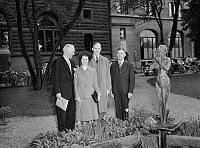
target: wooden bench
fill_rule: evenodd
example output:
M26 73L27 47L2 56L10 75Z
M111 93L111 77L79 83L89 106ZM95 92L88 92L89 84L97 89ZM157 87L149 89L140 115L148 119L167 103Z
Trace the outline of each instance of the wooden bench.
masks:
M6 107L1 107L0 110L0 114L2 117L2 125L6 125L5 116L6 114L11 113L11 108L8 106L4 106Z

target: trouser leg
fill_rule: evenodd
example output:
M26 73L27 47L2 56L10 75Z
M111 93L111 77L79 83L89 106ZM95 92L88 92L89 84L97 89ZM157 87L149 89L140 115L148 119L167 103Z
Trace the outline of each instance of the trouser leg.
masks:
M123 111L122 109L123 115L123 120L126 120L128 118L129 112L129 101L128 94L124 94L123 93L121 94L122 102L123 106L122 104L123 108Z
M123 120L122 119L122 115L123 117L122 112L122 101L120 93L119 92L115 94L114 93L114 97L116 112L116 118Z
M66 118L65 129L69 130L69 129L73 130L75 126L75 121L76 117L75 119L76 107L76 101L73 99L72 98L69 102L66 112Z
M56 106L56 111L58 126L58 131L62 132L65 128L65 125L66 121L65 123L66 119L66 112L61 109L60 108Z

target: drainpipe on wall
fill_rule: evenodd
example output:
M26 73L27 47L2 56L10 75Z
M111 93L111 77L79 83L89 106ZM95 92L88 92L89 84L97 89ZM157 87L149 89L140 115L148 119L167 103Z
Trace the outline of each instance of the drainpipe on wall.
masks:
M109 24L109 29L110 27L109 31L110 41L109 39L110 45L110 52L111 60L113 58L112 49L112 41L111 28L112 30L111 25L111 4L110 0L108 2L108 10Z

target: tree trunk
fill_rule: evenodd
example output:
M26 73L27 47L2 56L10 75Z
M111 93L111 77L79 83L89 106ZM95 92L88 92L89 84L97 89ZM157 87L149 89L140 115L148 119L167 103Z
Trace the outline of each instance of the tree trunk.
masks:
M159 26L160 30L160 42L161 44L165 44L164 41L164 37L163 28L162 21Z
M38 50L38 33L37 18L35 12L35 0L30 0L32 1L32 5L33 21L33 31L32 35L33 41L33 56L35 64L36 75L36 79L34 85L33 83L34 87L34 90L41 90L42 86L42 78L41 63L41 58L40 54Z
M178 16L179 12L180 0L174 0L175 10L175 12L173 16L173 21L171 33L170 37L170 41L168 55L170 58L172 55L172 50L174 46L175 42L176 35L177 31L177 24Z
M48 63L47 68L45 74L45 83L47 83L49 76L50 72L50 68L52 67L53 58L55 57L55 53L56 53L58 47L63 39L70 30L75 22L78 18L80 15L82 11L82 9L85 3L85 0L79 0L79 3L78 8L77 8L75 13L72 19L72 21L71 21L65 26L63 28L61 32L61 35L60 35L58 40L54 48Z
M27 53L26 46L25 48L25 43L23 39L22 30L22 22L21 17L22 19L21 13L20 0L16 0L16 5L17 17L17 21L18 33L21 46L21 51L24 57L28 67L29 71L31 75L31 79L33 84L34 84L36 79L35 77L35 73L33 67L33 66Z
M194 42L194 54L197 59L200 59L200 34L198 34L198 38L197 36Z

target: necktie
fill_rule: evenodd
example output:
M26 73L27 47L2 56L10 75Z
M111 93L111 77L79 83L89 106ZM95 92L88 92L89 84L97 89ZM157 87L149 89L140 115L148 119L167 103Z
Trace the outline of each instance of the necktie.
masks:
M97 64L99 60L97 56L96 58L96 62Z
M122 66L122 62L119 62L119 68L123 67Z
M70 60L67 60L67 62L71 73L71 65Z

